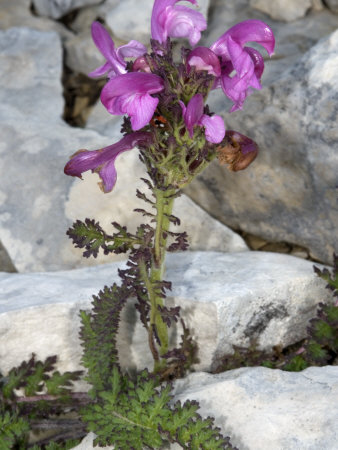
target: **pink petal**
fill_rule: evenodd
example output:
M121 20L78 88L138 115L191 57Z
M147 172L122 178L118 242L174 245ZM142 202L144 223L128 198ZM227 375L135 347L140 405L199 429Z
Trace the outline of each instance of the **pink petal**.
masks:
M197 47L190 52L187 59L187 64L190 66L195 66L197 70L206 70L210 74L214 75L218 78L221 74L221 68L220 64L219 59L215 53L206 47Z
M223 58L226 59L228 55L227 45L226 41L228 36L229 36L243 47L247 42L255 42L261 45L266 49L270 56L273 53L275 45L275 39L271 28L266 24L259 20L247 20L237 24L224 33L215 43L211 45L210 49Z
M100 77L107 73L107 72L111 70L111 64L108 62L106 62L106 63L88 74L89 77L94 77L92 78L99 77Z
M111 79L103 88L101 94L101 100L108 112L114 115L122 115L126 114L130 115L133 129L138 130L147 124L151 118L157 106L158 99L153 98L149 95L163 90L163 80L159 76L152 74L140 72L132 72L123 75L119 75Z
M117 176L115 165L115 161L118 155L128 150L129 150L142 143L149 143L153 140L149 133L141 132L136 132L127 135L118 142L102 149L91 151L81 150L74 155L66 165L64 170L67 175L76 176L81 178L82 173L89 170L98 172L102 180L102 188L105 193L111 191L116 182Z
M168 37L185 37L189 38L190 44L195 45L200 38L200 32L206 29L206 21L202 14L184 6L175 6L179 0L155 0L152 12L151 23L151 32L152 38L157 40L162 43L166 41ZM189 0L192 4L197 5L196 0Z
M147 52L147 48L141 43L135 40L131 40L129 43L121 46L117 49L116 53L118 57L122 62L126 58L134 57L138 57L143 55Z
M220 143L224 139L225 133L225 126L222 117L216 115L212 116L204 115L200 118L199 124L205 127L205 135L207 140L212 143Z
M91 31L93 40L96 46L107 60L110 60L115 53L115 46L113 41L108 31L104 28L102 24L96 21L91 24Z
M171 37L182 38L188 38L191 46L195 46L201 37L201 31L205 30L207 26L206 21L203 15L199 12L187 7L183 6L177 6L168 11L166 20L165 24L166 34Z
M67 175L82 178L82 173L86 171L91 170L96 167L96 160L99 152L102 152L102 149L92 151L84 150L80 150L74 154L66 165L63 172Z
M204 100L202 94L195 94L190 100L184 112L184 121L188 130L191 139L193 136L193 127L197 124L203 113L204 105Z
M101 98L103 102L106 97L116 97L121 95L130 94L128 95L149 93L150 94L160 92L163 88L163 82L162 78L154 74L145 73L141 72L132 72L130 73L124 74L117 76L108 82L103 88Z
M125 105L125 112L130 116L131 120L132 130L136 131L142 128L147 125L150 121L156 109L159 100L158 98L154 98L148 94L144 94L142 95L135 95L132 99L129 97L128 101Z
M245 47L244 50L248 53L252 60L254 64L254 70L256 77L257 77L259 81L264 71L264 60L262 56L258 51L251 47Z

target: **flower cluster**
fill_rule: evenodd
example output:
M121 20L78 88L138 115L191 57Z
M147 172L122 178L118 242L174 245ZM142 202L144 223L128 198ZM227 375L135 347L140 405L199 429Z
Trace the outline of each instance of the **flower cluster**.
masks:
M106 75L108 80L101 93L101 101L110 114L128 116L123 128L126 135L119 142L103 149L91 151L81 150L75 154L65 167L65 174L80 177L85 170L97 171L102 180L101 186L104 192L110 192L116 181L115 159L119 154L136 146L139 148L155 185L161 180L164 185L179 188L186 184L216 156L222 154L221 161L228 162L233 170L242 170L253 160L257 153L257 147L249 138L243 139L239 133L227 132L222 117L210 113L205 101L210 90L221 88L226 96L233 102L231 112L241 108L252 88L261 89L260 81L264 68L263 56L255 49L245 45L249 42L256 42L265 48L269 55L273 53L275 41L272 31L266 24L258 20L247 20L232 27L209 47L198 46L192 49L182 49L182 60L176 63L172 57L170 38L187 38L192 47L196 46L207 25L205 19L201 13L189 7L178 5L179 0L155 0L151 17L152 52L148 53L144 45L134 40L117 48L106 29L98 22L92 23L92 36L97 47L106 59L106 63L89 74L93 77ZM219 148L227 148L227 157L221 152ZM196 6L196 0L188 0Z

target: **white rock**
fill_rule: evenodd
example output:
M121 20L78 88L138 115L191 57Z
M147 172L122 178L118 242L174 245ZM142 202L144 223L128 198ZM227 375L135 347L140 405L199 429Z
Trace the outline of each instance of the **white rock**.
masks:
M62 95L63 89L61 84L62 66L62 47L59 35L54 32L42 32L26 28L15 27L4 31L0 31L0 77L2 81L0 88L0 102L2 107L6 106L8 110L5 117L12 115L15 109L27 121L43 117L49 121L59 120L63 112L64 102ZM27 153L38 151L31 142L22 142L26 147ZM4 126L2 145L6 145L6 126ZM43 141L36 135L36 147L41 147Z
M199 346L200 363L195 367L199 370L209 370L212 365L217 365L217 359L226 354L231 354L233 345L249 347L252 340L256 340L260 349L269 350L276 345L284 347L305 338L308 320L315 316L317 302L330 300L330 295L324 288L325 283L314 274L311 262L291 256L260 252L243 252L228 254L213 252L186 252L168 255L166 279L172 281L173 291L169 293L167 304L171 306L178 305L182 307L182 316ZM55 354L59 355L59 369L63 371L79 369L81 350L78 335L80 322L78 314L80 309L90 309L91 297L105 286L118 281L117 268L125 266L119 262L94 267L60 272L21 274L0 273L1 292L0 300L0 370L6 371L28 357L33 351L40 359ZM124 311L118 347L122 367L141 368L152 366L145 330L138 319L132 301ZM181 330L177 329L172 336L179 338Z
M33 4L38 15L50 17L54 19L58 19L63 16L75 9L83 7L87 5L99 4L103 0L33 0Z
M286 21L292 21L305 16L306 12L311 8L312 4L312 0L275 0L272 2L268 0L250 0L251 7L255 8L267 14L275 20Z
M0 7L1 11L0 18L0 30L3 30L14 27L27 27L42 31L57 31L64 39L73 35L62 23L56 22L45 17L38 17L32 14L31 9L31 0L0 0Z
M312 367L300 372L286 372L259 367L255 368L242 368L215 375L203 373L195 373L182 380L176 381L175 400L197 400L201 407L198 412L204 417L209 415L216 418L215 424L220 427L224 435L230 436L232 444L240 449L257 450L336 450L338 438L337 424L338 416L338 367L327 366L325 367Z

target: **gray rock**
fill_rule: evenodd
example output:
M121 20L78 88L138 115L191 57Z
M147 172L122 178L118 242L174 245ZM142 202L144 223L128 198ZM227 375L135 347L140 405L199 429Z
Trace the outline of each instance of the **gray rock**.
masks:
M338 69L337 62L338 32L334 32L315 46L296 64L281 74L279 78L267 88L252 95L248 100L243 110L224 116L228 129L236 129L254 139L258 144L261 151L256 161L244 172L230 173L215 161L186 191L200 205L218 219L234 228L239 228L272 241L287 241L308 248L312 256L325 262L331 262L337 241L336 225L338 221L337 190L338 157L335 151L338 139L337 128L337 114L338 86L334 75ZM211 104L213 110L222 113L227 105L218 94L219 101Z
M166 279L172 281L173 289L166 303L171 306L182 306L182 316L198 343L200 363L196 366L196 370L208 370L217 364L219 357L233 353L233 345L248 347L255 340L260 349L269 350L276 345L284 347L305 338L308 320L315 316L316 306L320 301L330 301L330 294L324 289L325 283L313 273L312 263L291 256L260 252L243 252L228 254L217 252L186 252L168 255ZM0 370L4 372L28 357L34 351L40 359L52 354L59 354L59 370L74 370L79 367L81 352L78 335L80 322L78 313L80 309L90 309L91 296L106 286L118 281L117 270L126 266L122 262L69 271L23 274L0 273L1 292L0 297ZM152 361L147 345L146 331L141 324L131 301L125 310L122 318L118 344L120 360L123 367L137 368L152 367ZM180 327L173 330L173 343L180 337L181 331Z
M4 30L13 27L24 27L22 26L33 28L42 31L55 31L59 33L62 38L69 38L72 34L64 25L44 17L38 17L32 14L30 8L31 4L31 0L0 0L0 8L1 12L0 17L0 30Z
M33 0L33 4L38 15L45 16L55 19L58 19L63 16L75 9L80 8L87 5L99 4L102 0Z
M197 400L200 404L199 413L204 417L209 415L216 418L215 424L220 427L224 435L230 436L232 445L244 450L336 450L338 437L337 427L338 413L338 367L327 366L325 367L312 367L298 373L275 370L259 367L238 369L215 375L196 373L176 382L175 400Z
M0 99L1 107L4 113L5 123L15 114L21 115L25 122L35 120L40 128L40 118L45 118L46 122L59 121L63 112L64 102L62 95L63 89L61 82L62 68L62 49L59 35L54 32L42 32L26 28L15 27L5 31L0 31L0 76L3 81L0 90ZM2 147L6 146L11 138L17 138L22 146L24 146L27 154L37 152L42 143L42 138L35 137L36 149L34 149L34 140L26 142L19 138L21 128L17 127L13 137L4 123L3 132ZM16 151L11 146L11 152Z
M287 22L295 20L305 16L305 15L312 5L312 0L297 0L296 2L292 0L275 0L272 2L268 0L250 0L251 7L255 8L267 14L272 18L278 21L285 21Z
M86 75L93 70L100 66L105 62L104 58L95 45L92 39L90 28L88 30L80 33L65 41L66 58L66 65L74 71L82 73Z
M338 1L336 0L325 0L325 4L329 9L335 13L338 13Z

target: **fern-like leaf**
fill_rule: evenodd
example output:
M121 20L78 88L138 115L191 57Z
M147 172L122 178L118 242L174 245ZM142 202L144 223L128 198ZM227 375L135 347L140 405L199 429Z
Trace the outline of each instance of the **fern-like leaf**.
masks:
M129 290L124 287L118 287L115 283L111 288L105 287L97 296L93 296L93 310L89 313L81 310L82 327L80 333L84 350L82 360L83 364L88 370L87 380L93 387L93 391L103 391L110 386L109 379L113 369L118 363L118 355L116 347L116 339L121 311L126 301L130 294Z
M11 414L8 410L2 414L0 412L0 450L9 450L13 449L15 444L26 441L27 434L29 430L29 426L27 421L22 418L17 416L16 414Z
M110 380L111 387L110 391L100 392L98 401L85 409L82 414L83 419L87 422L89 430L94 432L97 436L95 443L102 446L114 444L117 449L124 450L134 449L139 450L146 448L159 449L169 442L181 444L185 449L231 449L228 439L223 438L219 430L213 426L213 419L209 418L203 420L197 412L199 406L197 402L189 401L182 405L179 401L172 406L171 384L166 384L158 387L158 380L145 371L138 375L137 380L134 382L121 375L117 367L114 367L112 376Z

